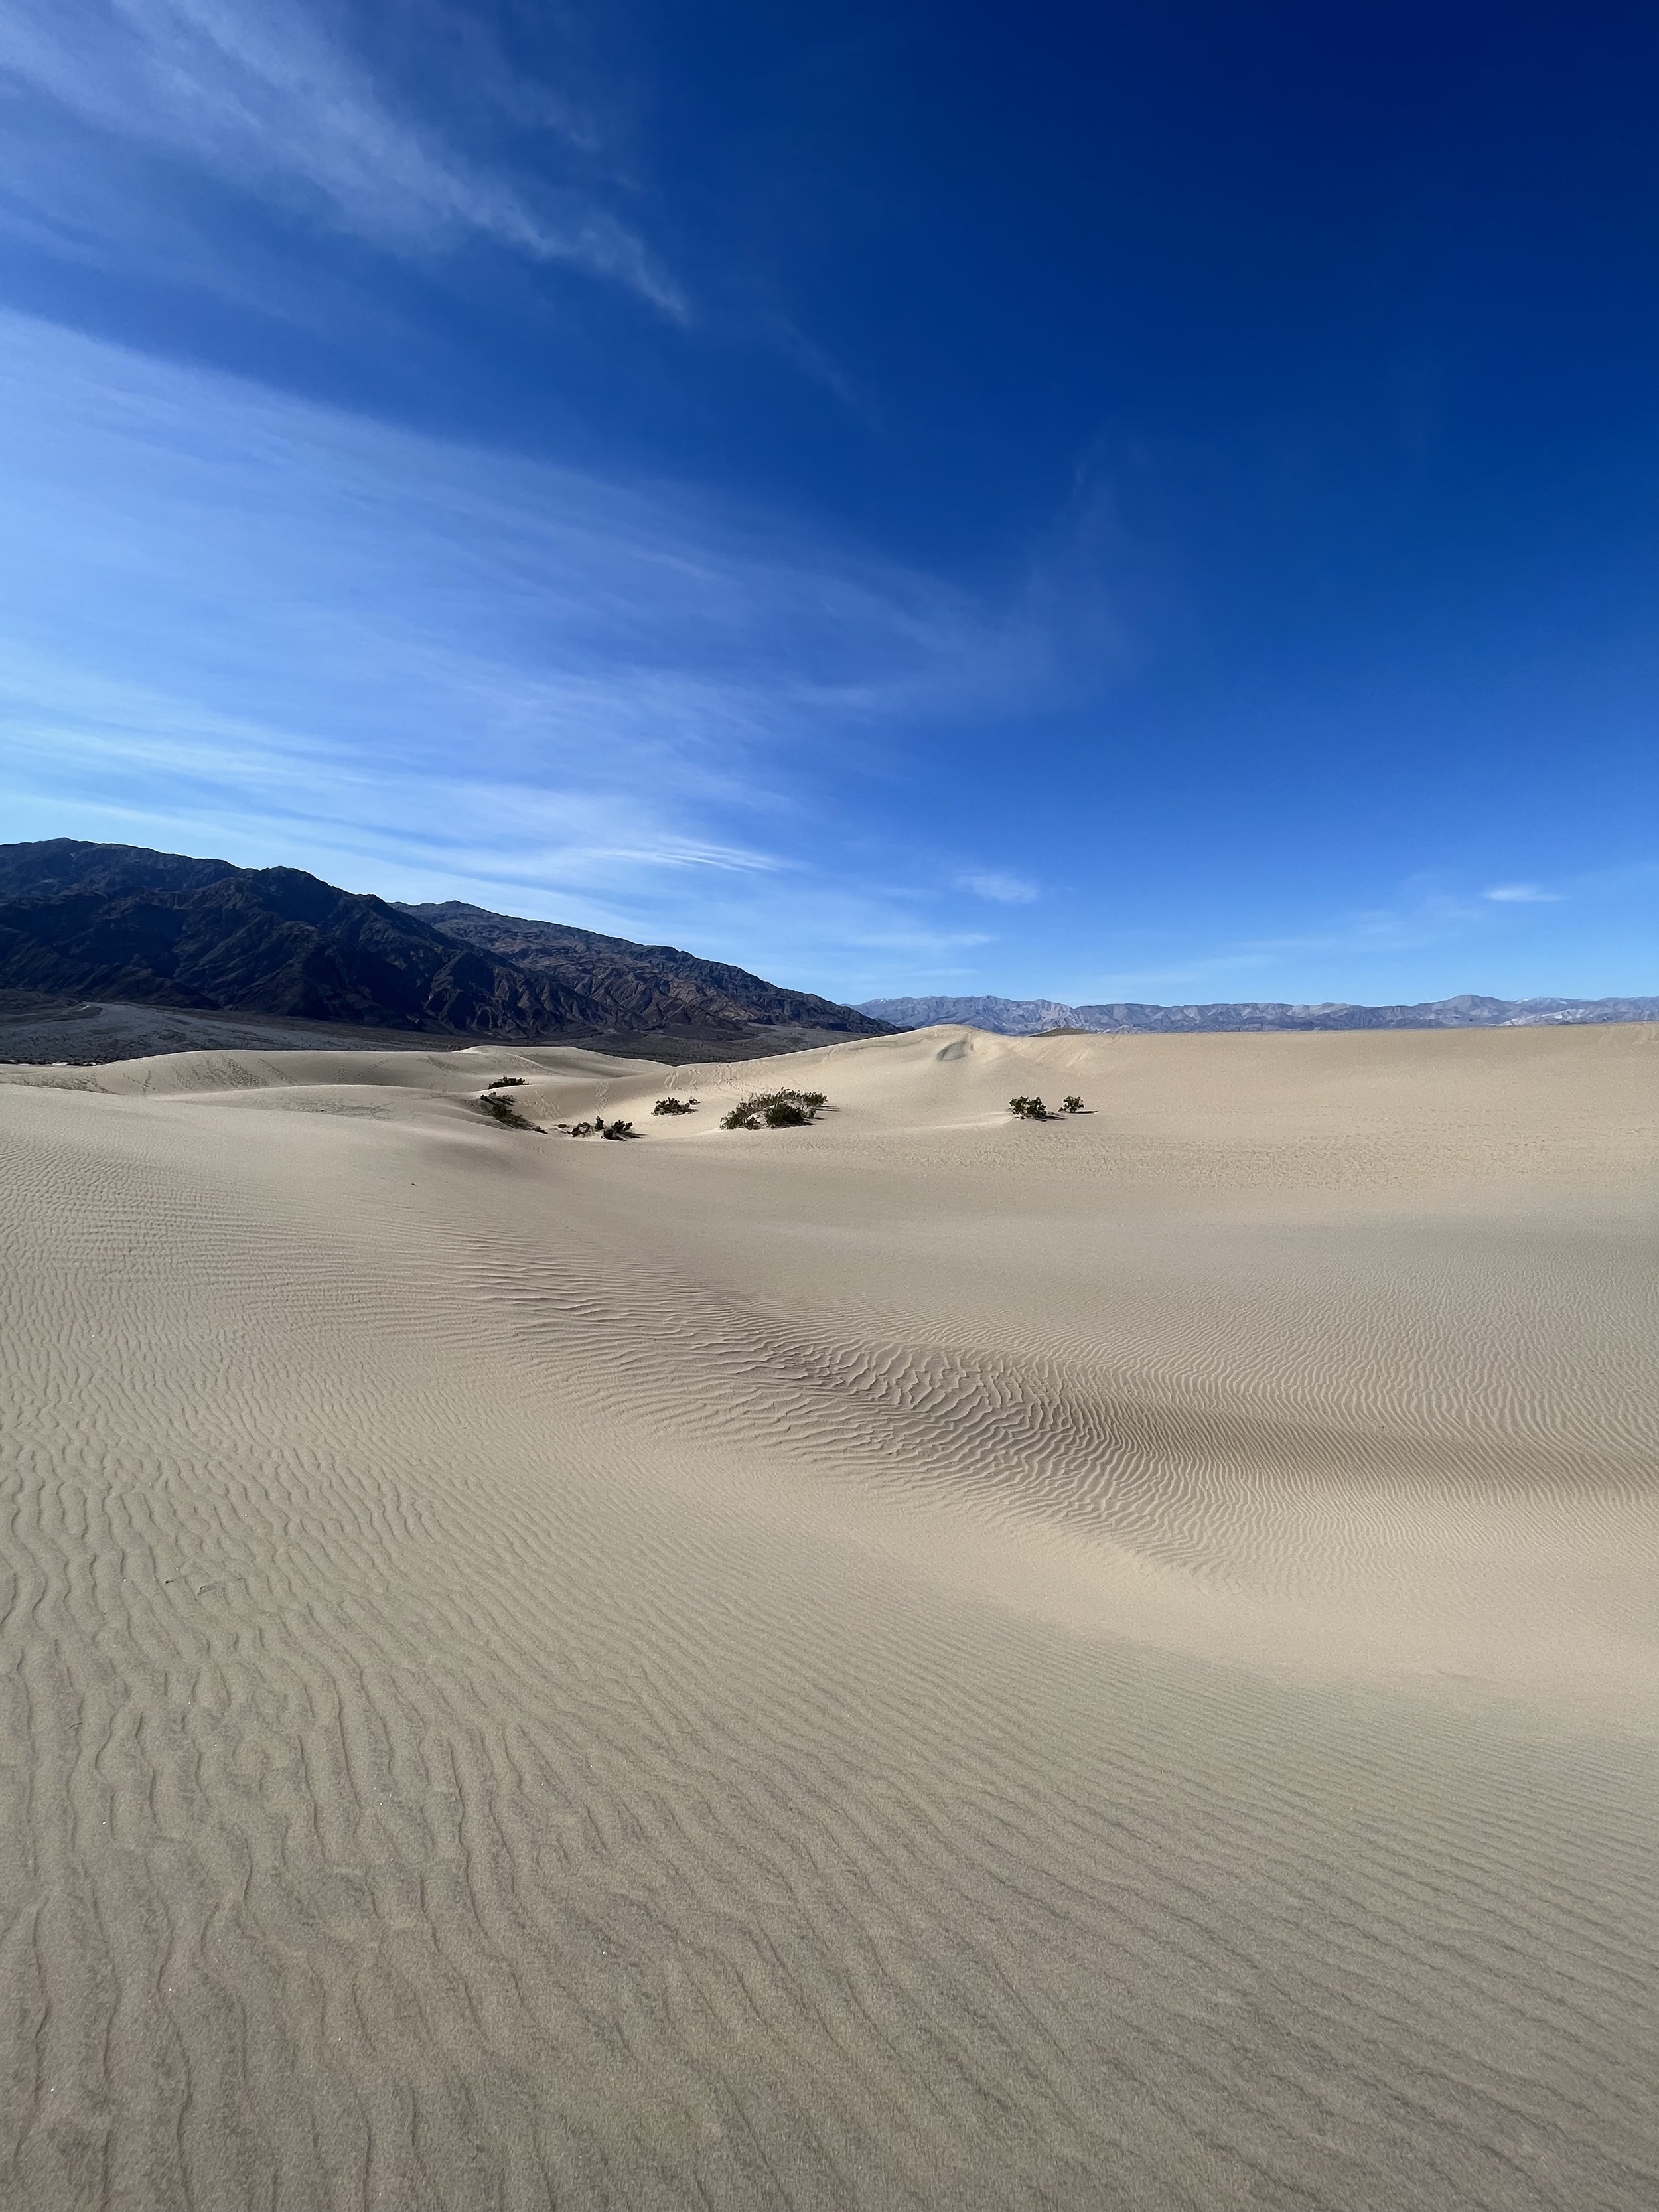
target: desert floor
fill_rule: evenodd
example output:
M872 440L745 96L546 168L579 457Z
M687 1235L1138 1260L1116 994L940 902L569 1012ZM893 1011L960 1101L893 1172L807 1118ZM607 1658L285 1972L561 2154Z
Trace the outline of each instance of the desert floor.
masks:
M0 1865L0 2203L9 2212L520 2212L520 2208L1077 2208L1077 2212L1650 2212L1659 2201L1659 1030L1628 1028L1018 1042L945 1028L748 1064L672 1070L575 1051L190 1053L99 1068L0 1070L5 1514ZM608 1143L495 1127L475 1101L499 1073L533 1121L629 1115L645 1141ZM830 1094L811 1129L721 1133L723 1104L779 1081ZM1015 1123L1006 1099L1081 1091L1086 1115ZM670 1085L702 1102L684 1121L649 1115Z

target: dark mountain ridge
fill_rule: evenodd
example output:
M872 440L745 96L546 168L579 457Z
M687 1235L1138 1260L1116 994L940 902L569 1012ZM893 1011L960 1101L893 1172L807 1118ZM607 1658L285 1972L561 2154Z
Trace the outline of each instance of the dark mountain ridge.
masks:
M538 920L506 916L458 901L400 906L399 910L418 918L445 934L575 990L581 989L603 1003L618 1025L653 1030L724 1023L742 1025L757 1021L835 1030L851 1034L878 1034L888 1025L811 994L770 984L737 967L711 961L666 945L647 945Z
M738 1046L772 1029L879 1035L888 1025L857 1012L668 948L650 948L461 906L420 909L338 889L296 869L252 869L135 848L59 839L0 847L0 988L64 998L100 998L169 1008L242 1012L468 1038L619 1040L665 1034L682 1042ZM445 928L426 917L441 910L453 918Z

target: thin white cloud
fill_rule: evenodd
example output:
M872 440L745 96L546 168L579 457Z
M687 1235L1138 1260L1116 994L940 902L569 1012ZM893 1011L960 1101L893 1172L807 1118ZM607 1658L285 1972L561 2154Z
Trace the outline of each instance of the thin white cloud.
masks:
M928 577L829 545L684 486L629 484L416 435L21 319L0 316L0 465L26 526L0 542L0 696L14 835L84 834L314 867L350 885L416 897L448 894L684 943L835 990L855 956L933 958L976 935L915 933L915 895L885 860L836 858L836 819L852 849L867 843L866 778L890 774L894 731L958 724L989 700L1026 704L1042 694L1044 642Z
M1419 952L1471 938L1491 920L1482 900L1439 890L1419 880L1405 884L1395 903L1332 917L1328 924L1294 933L1246 939L1152 966L1117 971L1073 996L1074 1004L1125 1000L1156 989L1180 994L1183 1001L1237 999L1247 978L1314 962L1335 963L1350 975L1358 964Z
M1548 903L1559 902L1563 895L1528 883L1517 883L1497 885L1486 890L1482 896L1488 901L1502 903Z
M960 951L995 941L985 933L965 931L930 931L911 928L890 928L860 931L849 935L848 945L865 951L903 954L907 958Z
M957 879L957 886L982 899L1006 904L1026 903L1036 900L1039 895L1038 887L1025 878L1009 872L993 871L967 872Z
M326 15L287 0L10 0L0 17L0 73L93 131L210 174L242 191L298 210L348 233L404 255L425 255L477 236L533 259L576 264L627 286L673 315L684 314L684 298L639 237L591 188L536 189L471 158L431 122L396 104L329 25ZM108 195L79 195L80 219L114 220ZM582 153L588 125L570 118L562 134L574 154ZM13 191L27 194L27 180L13 164ZM67 171L58 164L51 180L61 198Z

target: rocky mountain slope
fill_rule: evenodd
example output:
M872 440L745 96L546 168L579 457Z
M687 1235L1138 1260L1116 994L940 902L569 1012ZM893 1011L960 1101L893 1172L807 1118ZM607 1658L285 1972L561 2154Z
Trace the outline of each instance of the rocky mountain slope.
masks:
M0 988L58 1000L93 999L181 1010L210 1010L471 1038L641 1041L661 1034L678 1048L669 1058L748 1046L760 1035L772 1051L836 1036L882 1033L880 1020L689 955L454 907L460 926L438 927L421 910L339 890L296 869L246 870L222 861L63 839L0 847Z
M1074 1006L1043 1000L1021 1001L994 997L923 997L865 1001L860 1010L903 1030L942 1023L963 1023L1005 1035L1024 1036L1066 1027L1095 1032L1157 1033L1474 1027L1659 1020L1659 997L1613 998L1589 1000L1545 998L1510 1000L1467 994L1436 1002L1379 1007L1340 1003L1310 1006L1272 1002L1217 1003L1175 1006L1128 1002Z
M821 1030L840 1036L880 1034L890 1024L822 998L771 984L740 969L662 945L647 945L542 921L507 916L458 901L404 906L399 908L459 940L601 1002L616 1027L650 1030L773 1023Z

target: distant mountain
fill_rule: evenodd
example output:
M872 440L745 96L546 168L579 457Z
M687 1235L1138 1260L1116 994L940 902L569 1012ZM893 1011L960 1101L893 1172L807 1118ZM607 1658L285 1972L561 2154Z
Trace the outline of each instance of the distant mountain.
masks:
M576 992L605 1009L608 1024L619 1031L732 1029L742 1032L755 1024L783 1024L848 1035L880 1035L890 1025L852 1008L768 982L738 968L710 961L669 946L647 945L546 921L503 915L459 902L399 906L399 910L419 919L446 934Z
M47 897L65 893L116 895L142 891L192 891L243 872L227 861L171 854L141 848L61 838L0 846L0 899Z
M480 1036L514 1037L603 1024L578 995L545 978L493 961L371 896L347 893L295 869L242 870L223 863L57 839L41 846L0 847L0 986L183 1008L230 1010Z
M963 1023L1006 1035L1025 1036L1060 1028L1104 1033L1158 1033L1484 1027L1659 1020L1659 996L1587 1000L1547 998L1508 1000L1468 994L1443 1000L1409 1006L1371 1006L1346 1004L1297 1005L1273 1002L1218 1003L1171 1006L1128 1002L1076 1006L1042 1000L1019 1001L994 997L890 999L864 1002L860 1011L905 1030L943 1023Z
M0 847L0 989L184 1009L219 1010L459 1036L524 1041L559 1037L607 1042L665 1036L675 1043L730 1048L781 1030L785 1044L884 1032L879 1019L669 948L649 948L463 907L418 909L340 890L295 869L244 870L226 862L60 839ZM426 917L440 911L450 918L442 928Z
M944 1023L963 1024L1006 1035L1028 1035L1058 1027L1081 1027L1075 1007L1045 1000L1018 1001L999 997L913 997L862 1002L860 1011L885 1020L902 1030Z

